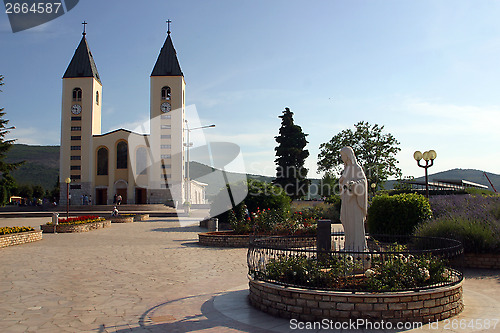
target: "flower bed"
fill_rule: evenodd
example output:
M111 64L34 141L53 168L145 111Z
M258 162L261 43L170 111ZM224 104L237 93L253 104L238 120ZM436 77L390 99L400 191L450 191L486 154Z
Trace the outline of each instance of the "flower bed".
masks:
M30 227L13 227L16 228L24 228L32 230L25 231L11 232L0 235L0 248L9 246L18 245L31 242L42 240L42 231L37 231ZM5 227L0 229L6 229Z
M5 235L9 234L25 232L30 231L34 231L34 228L25 226L17 227L4 227L0 228L0 235Z
M56 232L61 233L84 232L88 231L107 227L111 226L111 222L103 218L96 216L91 215L87 216L74 217L65 219L59 219L57 226L53 225L52 222L40 226L42 231L48 233L52 233Z

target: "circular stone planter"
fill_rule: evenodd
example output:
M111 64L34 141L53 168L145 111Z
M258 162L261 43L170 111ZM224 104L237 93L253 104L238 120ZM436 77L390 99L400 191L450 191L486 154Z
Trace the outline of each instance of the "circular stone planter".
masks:
M258 309L272 315L290 319L294 318L304 321L319 321L326 319L341 321L364 319L373 321L410 322L421 322L426 323L430 321L442 320L453 316L463 311L463 294L462 287L463 281L451 286L438 287L419 291L399 292L390 293L348 292L313 290L282 286L266 282L255 280L249 276L249 299L251 304Z
M110 221L113 223L131 223L135 221L135 217L133 216L113 216L115 217L110 217Z
M0 235L0 248L9 246L18 245L31 242L42 240L42 230L36 230L34 231L30 231Z
M210 232L202 233L198 234L199 240L200 245L215 247L227 247L240 248L244 248L249 247L250 237L254 235L238 235L233 233L233 231L218 231L214 232ZM306 237L298 238L288 241L288 245L294 247L300 247L311 246L316 244L316 239L315 235L310 237Z
M149 220L149 214L136 214L134 217L134 221L136 222L145 221Z
M93 230L109 227L111 226L111 220L105 220L103 221L80 224L58 224L56 228L56 233L60 233L87 232ZM49 225L45 224L40 226L41 230L45 233L54 233L54 225Z
M250 235L237 235L230 231L217 231L215 232L210 232L202 233L198 234L199 240L200 245L216 247L223 247L244 248L248 247Z

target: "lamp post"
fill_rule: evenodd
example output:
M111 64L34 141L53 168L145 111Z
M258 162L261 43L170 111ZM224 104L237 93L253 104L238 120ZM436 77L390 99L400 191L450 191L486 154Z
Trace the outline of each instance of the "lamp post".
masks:
M200 129L216 127L215 126L214 124L199 127L193 128L190 129L188 125L188 120L186 119L185 121L186 127L185 129L187 133L187 140L185 144L184 145L186 148L186 157L187 161L186 170L186 201L189 205L190 203L190 182L189 165L190 161L189 154L189 148L193 145L190 141L190 133L191 131Z
M429 198L428 174L428 173L427 169L433 165L433 160L437 158L437 154L434 150L430 150L423 153L419 151L415 151L414 155L413 156L416 161L418 166L424 168L425 170L425 175L426 193L426 197ZM423 158L425 161L425 165L421 165L420 162Z
M65 179L66 187L66 217L68 220L69 216L69 185L71 182L71 177L70 179L69 177Z

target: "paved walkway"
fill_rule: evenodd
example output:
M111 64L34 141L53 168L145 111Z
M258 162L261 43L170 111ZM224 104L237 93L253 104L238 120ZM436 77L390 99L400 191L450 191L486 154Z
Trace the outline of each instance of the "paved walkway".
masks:
M111 228L76 234L44 234L43 241L0 249L0 333L29 332L46 333L71 332L247 332L255 333L278 332L298 332L291 329L289 321L272 317L251 308L247 302L246 249L221 249L202 247L197 244L197 232L204 231L195 225L196 219L180 218L181 222L173 218L156 218L149 221L126 224L113 224ZM452 320L475 320L473 329L453 329L453 321L449 322L449 330L442 321L436 329L427 325L422 329L405 330L412 332L500 332L500 323L493 329L483 330L477 329L477 323L485 324L485 319L500 319L500 271L468 271L465 286L466 311ZM23 219L0 219L0 226L25 225L38 226L48 218L27 218ZM361 331L346 330L342 332L370 332L369 330ZM400 332L404 330L384 330L388 332ZM325 332L318 330L310 330L306 332Z

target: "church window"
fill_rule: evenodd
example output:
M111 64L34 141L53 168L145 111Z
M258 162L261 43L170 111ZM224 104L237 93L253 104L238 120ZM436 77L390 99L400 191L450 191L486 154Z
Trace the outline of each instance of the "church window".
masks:
M81 116L72 116L71 119L73 121L80 121L81 120Z
M104 148L100 148L97 153L97 175L108 175L108 149Z
M164 86L161 90L161 99L164 100L170 100L171 98L171 91L170 87L166 86Z
M161 149L171 149L171 145L161 145Z
M161 139L171 139L171 135L161 135Z
M137 149L136 156L136 173L140 175L144 175L147 174L147 153L146 148L142 147L141 147Z
M171 115L167 115L163 114L162 116L161 114L161 119L171 119Z
M81 146L71 146L71 150L81 150Z
M71 131L81 131L81 126L73 126L72 128L71 126Z
M71 155L70 160L81 160L81 156L72 156Z
M171 154L163 154L162 156L161 154L161 159L170 159L171 158Z
M81 170L81 166L77 165L72 165L70 168L70 170Z
M81 189L81 185L79 184L77 185L70 185L70 189Z
M73 91L73 101L81 101L82 99L82 92L81 88L74 88Z
M100 92L96 91L96 104L99 105L99 93Z
M170 179L171 178L171 174L163 174L160 176L164 179Z
M171 125L161 125L161 129L171 129Z
M117 153L116 168L119 169L127 169L128 155L128 147L127 142L123 141L120 141L117 145Z
M162 164L162 169L170 169L171 168L171 164Z
M71 140L81 140L81 136L71 136Z
M79 180L81 179L81 175L72 175L70 176L71 180Z

